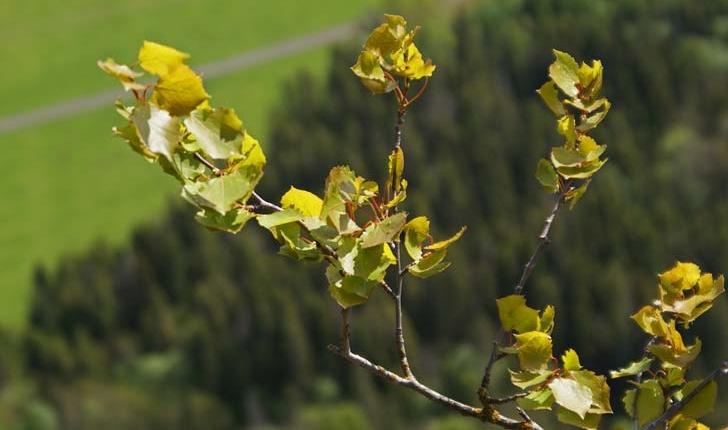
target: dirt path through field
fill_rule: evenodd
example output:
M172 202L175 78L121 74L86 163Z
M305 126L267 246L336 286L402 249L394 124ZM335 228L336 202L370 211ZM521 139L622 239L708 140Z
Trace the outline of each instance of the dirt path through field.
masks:
M208 78L226 75L270 61L345 40L353 36L358 28L358 23L351 22L306 35L293 38L282 42L246 52L218 61L201 65L193 68ZM122 90L110 90L90 95L75 98L22 113L0 118L0 135L24 128L63 118L70 117L80 113L97 109L110 104L124 94Z

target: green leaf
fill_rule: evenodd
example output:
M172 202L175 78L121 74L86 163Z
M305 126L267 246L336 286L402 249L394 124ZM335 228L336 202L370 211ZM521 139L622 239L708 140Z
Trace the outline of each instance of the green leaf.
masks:
M578 95L578 90L575 84L579 83L578 70L578 63L568 53L562 52L554 49L553 52L556 58L556 60L549 66L549 76L560 89L568 96L573 98Z
M183 116L189 113L210 97L203 88L201 77L197 75L186 65L181 65L173 70L168 74L160 76L150 100L154 104L167 111L173 116Z
M426 250L432 251L436 251L445 250L451 245L458 240L463 235L467 228L466 226L463 226L457 233L448 239L434 243L430 245L425 247Z
M576 413L582 419L584 419L592 403L592 391L587 387L572 379L564 378L556 378L550 382L548 386L553 393L556 403L563 407Z
M610 377L614 379L627 376L632 376L640 374L650 369L653 359L645 357L641 360L637 362L632 362L627 366L619 369L615 371L610 371Z
M607 161L607 159L603 160L595 160L591 162L584 162L577 166L566 166L557 168L557 172L566 179L586 179L592 177Z
M304 216L298 211L292 208L287 208L282 211L274 212L270 214L260 215L257 218L259 225L264 228L270 230L276 227L287 224L300 221Z
M516 372L509 369L510 377L512 384L524 390L532 386L541 384L549 379L553 375L553 371L549 370L545 370L538 372L532 372L524 371Z
M236 171L230 174L214 178L208 181L202 181L190 183L184 186L182 195L191 202L201 207L213 209L223 215L232 209L233 205L236 201L245 201L250 197L255 185L249 177L239 171Z
M590 183L590 180L588 180L577 188L569 191L564 197L566 201L570 201L569 210L573 210L576 204L579 202L586 192Z
M559 183L558 176L554 168L550 162L543 158L539 160L537 166L536 177L539 182L544 188L547 192L551 193L555 193L559 191Z
M580 370L581 366L577 352L573 349L569 349L563 354L562 359L563 364L565 370L574 371Z
M499 317L504 330L509 331L514 330L520 333L524 333L538 330L539 326L539 315L538 311L527 306L524 296L515 294L496 300L497 304Z
M554 326L555 310L553 306L547 305L543 311L540 319L539 320L539 325L537 329L539 331L549 334L552 332Z
M669 421L669 430L712 430L707 426L681 414L679 414ZM727 430L723 426L720 430Z
M554 397L552 391L548 389L544 389L542 390L536 390L532 391L526 396L518 399L517 402L520 407L526 410L550 410L554 402Z
M696 339L696 343L688 348L684 351L681 351L675 347L675 345L660 344L652 345L648 348L649 352L651 353L661 360L667 365L679 367L689 367L699 354L701 350L701 343L699 339Z
M364 303L368 300L372 292L379 283L355 276L346 276L329 286L329 291L331 295L342 308L347 308Z
M586 63L582 63L577 72L580 84L583 89L584 97L591 99L595 97L600 91L602 86L603 68L601 61L597 60L592 61L592 66L588 66Z
M442 261L446 254L445 250L438 251L429 253L416 263L408 268L408 272L417 277L426 278L433 276L447 269L451 263Z
M597 414L587 413L583 418L571 410L563 408L559 408L557 411L557 419L561 422L570 425L589 430L596 430L598 427L601 420L601 415Z
M370 224L364 231L361 236L361 247L366 248L379 245L393 241L400 233L406 222L407 213L401 212L390 216L377 223Z
M163 155L169 160L172 161L172 155L177 149L179 145L180 133L179 119L173 117L166 111L158 109L156 106L149 104L135 106L130 116L130 119L136 127L141 142L153 153Z
M229 108L215 108L211 109L197 109L191 112L189 117L184 120L184 124L191 133L195 135L197 144L208 155L214 159L226 160L232 158L242 158L242 144L244 137L243 123L237 116L234 110Z
M658 417L664 412L665 406L665 400L662 388L657 380L647 380L639 385L637 390L630 390L625 397L623 401L628 412L633 411L630 415L633 419L636 413L638 424L642 426ZM634 410L635 400L636 395L636 410Z
M680 413L685 416L696 419L703 417L709 413L713 412L716 399L717 399L718 387L716 381L711 381L704 387L688 402L680 409ZM701 381L691 381L686 384L675 396L678 402L697 388Z
M138 56L139 65L147 71L160 76L166 76L184 64L184 61L190 57L189 54L181 52L173 48L153 42L145 41L140 49Z
M209 229L225 231L231 233L237 233L243 228L247 221L255 216L251 213L244 209L233 209L223 215L213 210L202 208L196 215L196 220Z
M321 213L323 202L321 198L310 192L298 189L292 186L281 198L281 204L283 208L292 208L296 210L304 216L309 217L315 216L318 217Z
M396 264L396 258L387 244L380 244L382 245L366 248L362 248L358 251L354 260L354 270L353 274L364 278L371 281L381 282L384 278L386 274L386 270L391 266Z
M575 128L580 132L585 133L597 127L600 122L605 118L611 107L611 105L607 100L603 104L603 110L593 113L583 122Z
M129 122L126 126L120 127L113 127L112 131L114 135L125 140L133 150L143 156L147 161L154 162L159 156L153 152L140 140L140 136L138 130L133 122Z
M521 369L528 371L540 371L546 369L552 357L552 341L550 336L546 333L535 331L514 335L517 342L518 355Z
M553 164L556 168L565 167L572 167L579 166L586 161L584 158L578 151L566 149L562 147L553 147L551 153L551 160Z
M410 257L415 261L419 261L422 257L422 243L429 235L430 222L426 217L420 216L411 220L404 226L405 236L405 247Z
M563 104L559 98L559 94L555 86L554 81L550 80L541 86L541 87L537 92L549 108L555 114L560 117L566 115L566 111L564 108Z

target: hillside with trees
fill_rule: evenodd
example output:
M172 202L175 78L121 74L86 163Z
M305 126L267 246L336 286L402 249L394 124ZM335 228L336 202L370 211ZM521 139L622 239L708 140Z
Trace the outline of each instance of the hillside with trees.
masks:
M595 135L609 146L609 161L574 211L561 213L552 231L552 241L529 283L529 301L538 308L551 303L557 308L555 343L559 350L576 347L583 363L603 374L639 357L645 339L628 316L655 296L656 274L678 261L692 261L718 275L728 264L728 2L678 0L655 5L633 0L506 0L474 6L453 21L451 37L423 36L439 66L426 94L406 116L404 128L410 194L406 203L412 212L429 214L435 235L448 236L467 224L468 232L450 251L451 270L408 290L405 322L413 368L431 385L456 398L477 401L476 390L498 324L494 299L510 293L533 249L534 240L550 205L533 175L538 159L558 140L551 115L534 91L542 84L555 47L582 59L601 58L605 68L605 91L614 107ZM324 348L338 337L338 309L328 296L324 276L277 255L267 232L250 227L238 237L209 232L197 225L188 209L174 205L156 222L136 229L130 246L116 250L100 244L84 255L67 257L53 272L38 268L27 332L19 339L9 339L0 346L0 423L17 423L11 429L235 428L330 429L408 428L455 429L483 428L354 368ZM359 48L350 46L335 49L325 82L302 75L285 87L285 97L270 116L269 162L261 186L263 195L282 195L290 185L320 192L328 167L347 163L364 176L382 178L393 135L395 106L369 95L349 70ZM356 346L384 365L397 362L391 343L392 312L378 290L365 309L353 311ZM704 344L698 370L707 371L728 357L728 307L724 298L695 328ZM726 425L728 413L721 409L706 421ZM499 384L505 385L507 373L501 368ZM618 415L623 412L616 397L612 400Z

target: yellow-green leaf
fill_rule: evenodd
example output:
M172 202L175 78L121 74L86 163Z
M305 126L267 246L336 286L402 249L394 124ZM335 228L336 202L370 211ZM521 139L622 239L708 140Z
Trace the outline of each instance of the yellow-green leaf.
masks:
M136 90L140 91L145 89L145 86L136 82L135 79L143 75L143 73L133 71L132 69L125 65L118 65L113 59L109 58L104 61L98 61L97 64L99 68L108 74L118 79L126 91L132 90Z
M219 212L205 208L202 208L195 216L196 220L208 229L224 231L231 233L237 233L241 230L248 220L252 219L254 215L246 210L235 208L225 214L220 214Z
M696 419L703 417L714 410L714 406L717 398L718 388L716 381L711 381L706 385L689 401L680 409L680 413L685 416ZM689 381L676 395L676 399L680 401L697 388L701 381Z
M544 389L542 390L533 390L528 395L517 400L518 405L525 410L550 410L554 402L554 397L552 391L548 389Z
M532 386L540 384L547 381L554 373L550 370L546 370L538 372L532 372L524 371L516 372L509 369L510 376L512 384L524 390Z
M516 342L516 347L518 351L518 356L521 369L532 372L546 369L552 357L552 341L550 336L546 333L535 331L528 332L514 335Z
M688 347L676 348L675 345L659 344L652 345L648 348L649 352L656 356L658 358L663 361L664 365L678 367L689 367L699 354L701 349L701 343L699 339L697 339L694 345ZM682 344L682 339L680 339L680 343Z
M242 157L242 143L244 136L243 124L232 108L216 108L214 109L197 109L191 112L189 117L183 121L187 128L195 137L197 145L208 155L213 158L226 160L232 158Z
M292 185L289 190L281 198L281 204L283 208L292 208L296 210L304 216L308 217L320 215L323 203L322 199L311 192L295 188Z
M577 352L573 349L569 349L563 354L562 359L564 369L571 371L575 371L581 369L581 366Z
M538 330L540 325L539 318L539 314L537 310L527 306L524 296L514 294L496 300L499 316L503 329L507 331L515 330L520 333L524 333Z
M151 100L162 109L169 111L172 116L183 116L188 114L198 106L209 98L203 87L201 78L197 75L186 65L182 65L160 77L155 87Z
M649 358L644 358L637 362L632 362L627 366L614 371L610 371L610 377L614 379L627 376L632 376L640 374L650 369L653 359Z
M436 251L445 250L451 245L458 240L463 235L467 228L466 226L463 226L457 233L448 239L434 243L424 248L430 251Z
M436 67L429 59L425 61L422 56L419 50L413 42L408 47L400 51L395 52L392 56L392 64L391 72L396 75L411 79L420 79L424 77L431 77Z
M647 333L659 337L664 337L668 336L668 327L661 314L660 310L650 305L646 305L630 317Z
M583 418L571 410L564 408L559 408L557 411L557 418L560 422L583 429L592 430L597 430L598 427L601 420L601 415L591 413L587 413Z
M557 90L553 81L549 80L541 86L541 87L537 92L549 108L555 114L560 117L566 115L566 110L565 110L562 102L559 98L559 94Z
M566 138L565 150L574 150L577 135L576 134L576 126L574 117L570 115L565 115L557 120L557 132L562 135Z
M401 183L404 166L404 155L400 146L397 146L388 157L388 177L386 183L386 189L392 190L396 193L402 189Z
M429 220L424 215L411 220L404 226L405 236L405 247L410 257L415 261L419 261L422 257L422 242L428 237L430 224Z
M536 177L539 182L544 188L547 192L552 193L556 193L559 189L559 183L558 176L552 164L548 160L541 158L537 165Z
M578 63L568 53L562 52L554 49L553 52L556 58L556 60L549 66L549 75L556 85L568 96L573 98L577 96L578 92L576 85L579 81L578 72Z
M406 222L407 213L401 212L383 219L383 221L370 224L364 231L361 236L361 248L367 248L383 244L395 240L398 236Z
M172 154L176 151L179 146L180 132L180 124L177 118L170 116L169 112L159 109L155 106L150 104L138 105L133 109L129 119L134 123L141 141L152 153L163 155L169 160L172 161Z
M140 49L138 56L140 66L150 73L162 76L168 75L183 64L189 58L189 54L181 52L173 48L153 42L145 41Z

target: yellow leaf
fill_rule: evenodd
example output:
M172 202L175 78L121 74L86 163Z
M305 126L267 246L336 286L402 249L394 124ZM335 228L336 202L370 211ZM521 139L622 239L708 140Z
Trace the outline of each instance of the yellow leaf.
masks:
M392 54L392 59L393 63L392 72L397 75L411 79L420 79L424 77L431 77L436 67L430 60L424 61L421 53L414 43L409 43L406 48L399 50Z
M161 76L165 76L173 72L174 70L183 65L185 60L189 58L189 54L181 52L173 48L153 42L145 41L139 52L138 58L140 66L149 72Z
M118 65L113 59L109 58L106 60L97 62L98 67L108 74L118 79L124 87L125 91L134 90L144 90L145 86L136 82L135 79L143 75L143 73L133 71L132 69L125 65Z
M283 195L281 199L281 203L282 207L295 209L303 215L306 216L318 216L320 215L323 203L322 199L310 192L296 188L291 186L288 192Z
M161 76L155 88L151 101L161 108L168 111L172 116L182 116L187 114L209 98L203 87L201 78L197 75L186 65L181 65L169 74Z

